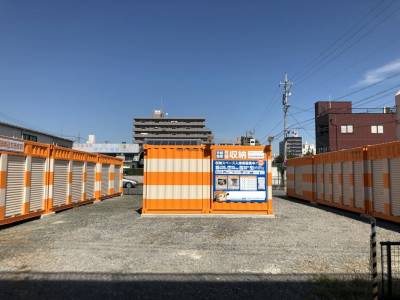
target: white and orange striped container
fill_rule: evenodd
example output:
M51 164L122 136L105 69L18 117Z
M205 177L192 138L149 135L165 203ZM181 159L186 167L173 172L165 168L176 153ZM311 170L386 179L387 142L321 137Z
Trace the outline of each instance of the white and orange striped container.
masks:
M50 151L50 146L32 142L26 142L24 145L24 152L1 152L0 167L0 225L10 223L37 216L45 212L46 206L45 202L46 194L46 182L47 180L45 170L48 163L48 158Z
M314 180L313 171L313 156L306 156L308 157L288 159L287 164L286 174L287 180L287 195L293 197L312 202L315 198L313 184Z
M208 213L210 208L210 154L208 149L204 146L188 146L184 145L180 146L145 145L144 170L143 203L142 213L147 214L195 214Z
M365 175L366 179L369 183L370 189L366 192L369 196L369 210L371 215L388 220L398 222L400 223L400 142L392 142L383 144L368 146L367 151L367 162L369 172Z

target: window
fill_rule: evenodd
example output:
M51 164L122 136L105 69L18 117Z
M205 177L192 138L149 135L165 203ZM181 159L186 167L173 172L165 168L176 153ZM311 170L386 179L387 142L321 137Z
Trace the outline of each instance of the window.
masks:
M23 139L25 140L37 142L37 136L36 136L29 134L23 133Z
M383 134L384 132L383 125L372 125L371 128L371 133L374 134Z
M353 133L353 125L341 125L341 133Z

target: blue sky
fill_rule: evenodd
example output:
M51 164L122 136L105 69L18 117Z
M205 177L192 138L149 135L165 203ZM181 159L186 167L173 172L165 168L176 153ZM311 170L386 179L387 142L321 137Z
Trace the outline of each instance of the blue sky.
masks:
M163 102L164 109L172 116L204 116L207 120L207 126L213 130L217 142L229 141L255 127L257 137L264 142L266 135L280 134L282 114L278 85L286 71L294 82L289 121L290 127L301 127L300 132L308 142L314 139L313 123L301 123L313 116L312 106L315 101L336 98L373 83L378 84L346 99L356 101L400 83L400 77L384 80L400 70L400 40L397 35L400 24L399 2L373 0L337 1L173 1L0 1L0 98L1 104L0 119L67 136L86 136L90 133L96 134L97 140L114 142L131 141L132 117L147 116ZM329 62L310 69L317 60L337 45L340 55ZM394 93L364 104L369 108L394 104ZM342 37L342 45L333 43Z

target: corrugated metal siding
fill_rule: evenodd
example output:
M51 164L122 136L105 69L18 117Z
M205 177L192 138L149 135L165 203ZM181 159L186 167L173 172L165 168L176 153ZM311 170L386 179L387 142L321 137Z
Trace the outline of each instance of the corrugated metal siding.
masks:
M346 161L344 162L343 163L343 187L342 185L343 191L343 201L344 205L349 206L354 198L353 191L353 187L351 183L350 182L350 178L353 173L353 163L350 161Z
M109 165L103 165L102 167L101 184L101 195L104 196L108 195L109 181Z
M43 209L44 192L45 186L45 181L44 183L45 175L45 166L46 160L43 158L39 158L33 157L31 164L31 178L30 201L30 211L35 211Z
M119 166L115 166L114 177L114 191L115 193L119 192L119 186L120 172L120 168Z
M287 178L289 178L289 175L293 175L294 177L294 166L288 166L287 169ZM294 183L293 179L287 179L287 185L288 189L294 189Z
M391 189L392 209L392 214L395 216L400 216L400 158L395 158L397 159L391 159L390 162L390 181L391 179L390 185Z
M342 167L341 162L337 162L339 163L334 163L332 167L333 171L333 200L336 204L340 204L342 195L342 184L341 184L339 176L342 174Z
M295 193L298 195L302 195L303 186L302 177L302 169L304 169L300 166L296 166L294 169L295 175Z
M72 202L77 202L81 201L82 197L83 185L83 162L77 161L73 161L72 168L72 183L71 188Z
M372 162L372 166L373 188L373 198L374 210L377 212L384 212L384 179L383 181L384 166L385 160L373 160Z
M325 199L324 198L324 173L323 168L324 168L323 164L319 164L316 166L317 174L316 178L317 182L317 198L321 200Z
M364 168L363 166L364 162L362 161L355 161L354 164L354 190L355 204L356 208L364 208L365 191L364 188Z
M87 172L87 178L85 186L86 198L88 199L92 199L94 198L95 182L95 163L87 163L86 174Z
M332 167L330 163L325 163L324 166L324 200L327 201L331 201L332 197L332 187L330 179L332 177L330 177L332 173Z
M54 207L66 204L67 198L67 194L68 172L68 166L69 162L68 161L60 160L56 160L54 163L54 170L53 201L53 205Z
M25 157L19 156L12 156L8 156L7 171L7 186L6 190L5 211L5 215L6 217L23 213L22 212L22 207L24 192L24 181L25 161Z

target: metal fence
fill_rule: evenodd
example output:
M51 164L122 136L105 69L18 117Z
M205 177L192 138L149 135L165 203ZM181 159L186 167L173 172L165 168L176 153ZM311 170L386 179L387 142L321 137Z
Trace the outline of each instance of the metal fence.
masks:
M380 242L381 248L382 286L381 285L382 297L384 299L400 299L400 241L394 242L386 241L386 242Z

